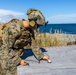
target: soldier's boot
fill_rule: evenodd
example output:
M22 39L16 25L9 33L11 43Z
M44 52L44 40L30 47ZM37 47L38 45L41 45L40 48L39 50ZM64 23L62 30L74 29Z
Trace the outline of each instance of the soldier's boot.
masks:
M49 63L51 63L52 62L50 58L50 57L45 55L43 58L43 60L45 60Z

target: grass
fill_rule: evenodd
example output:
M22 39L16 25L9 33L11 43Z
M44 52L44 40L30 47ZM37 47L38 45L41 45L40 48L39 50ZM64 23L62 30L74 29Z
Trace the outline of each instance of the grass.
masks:
M35 32L35 36L37 43L39 47L44 47L57 46L63 46L76 44L76 35L74 36L70 34L70 35L62 33L59 33L59 31L56 32L56 30L54 34L50 33L45 33Z

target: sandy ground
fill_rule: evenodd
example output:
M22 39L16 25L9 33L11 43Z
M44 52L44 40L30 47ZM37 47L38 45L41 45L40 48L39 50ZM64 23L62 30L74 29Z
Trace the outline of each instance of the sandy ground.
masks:
M25 53L23 57L25 59L29 62L30 66L18 66L17 71L18 75L76 75L76 45L71 45L73 46L63 46L51 47L47 48L49 47L45 48L42 48L42 50L44 53L45 54L50 56L52 60L52 63L48 63L45 61L41 60L40 64L35 58L33 55L34 54L30 51L32 50L26 51L25 52Z

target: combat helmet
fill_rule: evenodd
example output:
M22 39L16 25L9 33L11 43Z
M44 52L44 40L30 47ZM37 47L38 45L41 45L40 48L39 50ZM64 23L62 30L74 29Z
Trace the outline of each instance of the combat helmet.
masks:
M43 16L42 12L36 9L32 8L26 11L28 12L26 14L28 15L28 19L31 26L32 26L36 25L34 24L37 23L37 25L43 25L43 26L47 24L48 22L45 21L45 17Z

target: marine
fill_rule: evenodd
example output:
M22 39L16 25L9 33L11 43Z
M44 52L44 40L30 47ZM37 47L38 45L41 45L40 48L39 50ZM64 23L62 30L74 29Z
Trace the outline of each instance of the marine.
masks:
M46 23L45 18L41 12L42 11L40 11L36 9L30 9L27 11L28 19L29 20L26 20L22 19L24 20L14 19L10 20L9 22L4 24L5 25L0 25L0 75L17 75L17 66L20 65L24 66L28 64L28 62L27 61L20 58L20 56L22 56L24 51L27 46L30 46L32 51L37 59L38 60L40 61L42 59L48 61L46 62L51 62L50 57L46 55L43 54L43 53L37 45L34 34L34 30L37 29L40 25L44 25L43 26L47 24L47 21Z

